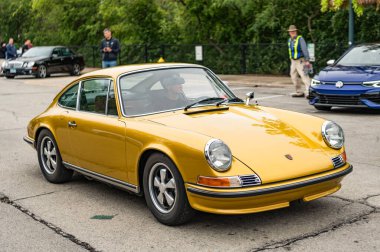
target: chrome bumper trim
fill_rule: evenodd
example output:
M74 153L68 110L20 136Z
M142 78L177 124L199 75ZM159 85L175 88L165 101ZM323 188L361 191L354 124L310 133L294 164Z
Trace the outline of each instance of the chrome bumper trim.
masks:
M28 136L24 136L23 139L26 143L28 143L31 147L35 149L35 140L31 138Z
M308 180L289 184L285 185L255 190L240 192L213 192L196 188L187 187L187 191L196 194L209 197L220 198L231 198L248 197L274 193L295 189L324 182L338 178L346 175L352 172L354 166L350 165L348 168L342 171L332 174L321 177Z

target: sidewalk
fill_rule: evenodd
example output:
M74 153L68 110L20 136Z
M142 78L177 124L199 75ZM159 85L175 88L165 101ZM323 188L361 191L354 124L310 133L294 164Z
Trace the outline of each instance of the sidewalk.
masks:
M275 87L279 88L289 86L293 85L292 84L290 76L268 75L249 74L239 75L221 75L217 74L223 81L227 81L230 85L234 85L245 86L245 85L253 87ZM97 70L100 68L85 68L81 73L85 73Z

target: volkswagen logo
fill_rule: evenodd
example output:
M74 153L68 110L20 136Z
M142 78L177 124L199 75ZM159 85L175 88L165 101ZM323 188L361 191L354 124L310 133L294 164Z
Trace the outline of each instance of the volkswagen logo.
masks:
M335 86L338 88L342 88L344 85L345 84L341 81L337 81L339 82L336 82Z

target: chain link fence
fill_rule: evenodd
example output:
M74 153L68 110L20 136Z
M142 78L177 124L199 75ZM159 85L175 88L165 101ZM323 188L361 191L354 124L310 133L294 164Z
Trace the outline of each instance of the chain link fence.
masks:
M290 65L288 55L287 43L262 43L260 44L206 44L202 45L203 57L203 61L196 61L194 44L169 45L171 44L154 46L142 45L132 45L122 44L118 60L119 65L157 62L160 57L164 58L166 62L199 63L211 69L218 74L288 74ZM326 61L330 59L337 59L344 51L348 49L348 45L341 43L315 43L315 57L314 68L315 72L326 66ZM84 56L87 67L101 67L101 54L98 46L70 46L74 51Z

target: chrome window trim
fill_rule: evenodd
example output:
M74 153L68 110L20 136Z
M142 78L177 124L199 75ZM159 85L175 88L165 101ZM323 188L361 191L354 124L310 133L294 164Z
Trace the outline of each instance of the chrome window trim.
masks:
M138 193L141 191L140 190L139 186L134 185L114 178L97 173L83 168L69 163L64 161L62 161L62 162L66 168L73 170L90 177L103 182L108 183L123 189L134 192L134 193Z
M222 87L226 88L227 88L228 92L227 92L222 88L222 90L229 94L233 94L233 97L238 97L209 69L203 66L195 65L187 65L189 66L182 65L178 65L176 66L166 66L154 67L137 70L136 70L121 74L117 77L117 83L118 99L120 106L120 111L123 117L128 118L132 118L150 115L158 114L168 112L172 112L185 109L184 108L179 108L154 112L135 115L126 115L125 111L124 110L124 105L122 99L120 83L120 79L125 76L137 73L148 72L154 70L172 69L189 68L193 68L202 69L206 71L214 80L217 84L219 83ZM202 105L194 106L194 108L199 107L209 106L211 104L204 104L206 105ZM235 103L239 103L240 104L242 102L233 102ZM215 77L216 79L218 81L215 81Z

